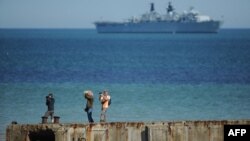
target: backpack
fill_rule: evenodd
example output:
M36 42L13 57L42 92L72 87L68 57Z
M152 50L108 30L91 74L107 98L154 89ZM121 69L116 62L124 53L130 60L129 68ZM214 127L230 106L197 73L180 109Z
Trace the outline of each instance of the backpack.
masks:
M109 105L111 105L111 99L110 97L108 104Z

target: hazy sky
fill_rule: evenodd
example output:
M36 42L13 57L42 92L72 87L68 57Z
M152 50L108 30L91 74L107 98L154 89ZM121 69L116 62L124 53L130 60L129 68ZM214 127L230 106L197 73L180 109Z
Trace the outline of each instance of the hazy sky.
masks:
M122 21L133 16L138 16L149 10L150 2L154 2L156 11L160 13L165 13L168 2L171 1L174 6L176 11L180 13L192 6L202 14L208 15L216 19L223 19L224 23L222 28L250 28L250 0L0 0L0 28L94 28L93 22L100 20L117 21Z

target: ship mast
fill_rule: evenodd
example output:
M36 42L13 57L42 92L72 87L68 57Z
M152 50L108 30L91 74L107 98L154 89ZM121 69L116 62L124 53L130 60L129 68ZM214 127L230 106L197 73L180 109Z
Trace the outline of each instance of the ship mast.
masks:
M155 8L154 10L154 3L149 4L151 5L150 12L154 12Z

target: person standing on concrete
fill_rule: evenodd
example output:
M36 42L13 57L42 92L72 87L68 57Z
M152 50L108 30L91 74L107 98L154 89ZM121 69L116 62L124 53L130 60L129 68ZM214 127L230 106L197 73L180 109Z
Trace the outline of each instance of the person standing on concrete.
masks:
M46 95L46 104L48 108L47 111L46 111L44 116L47 117L49 117L50 115L52 124L54 121L54 106L55 100L52 93L49 93L47 97Z
M89 123L94 123L94 121L92 117L93 104L94 100L94 96L92 91L88 90L86 91L84 91L84 97L87 101L86 106L84 110L85 110L86 113L87 111L87 115Z
M102 105L102 109L100 118L100 122L106 122L106 114L107 110L111 103L111 97L108 92L108 91L105 90L101 93L100 94L99 99Z

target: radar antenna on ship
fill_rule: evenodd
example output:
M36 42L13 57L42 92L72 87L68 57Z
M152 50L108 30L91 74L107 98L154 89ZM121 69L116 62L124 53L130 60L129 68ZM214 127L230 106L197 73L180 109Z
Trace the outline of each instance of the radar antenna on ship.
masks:
M174 10L173 6L172 5L170 1L168 4L167 13L173 12Z

